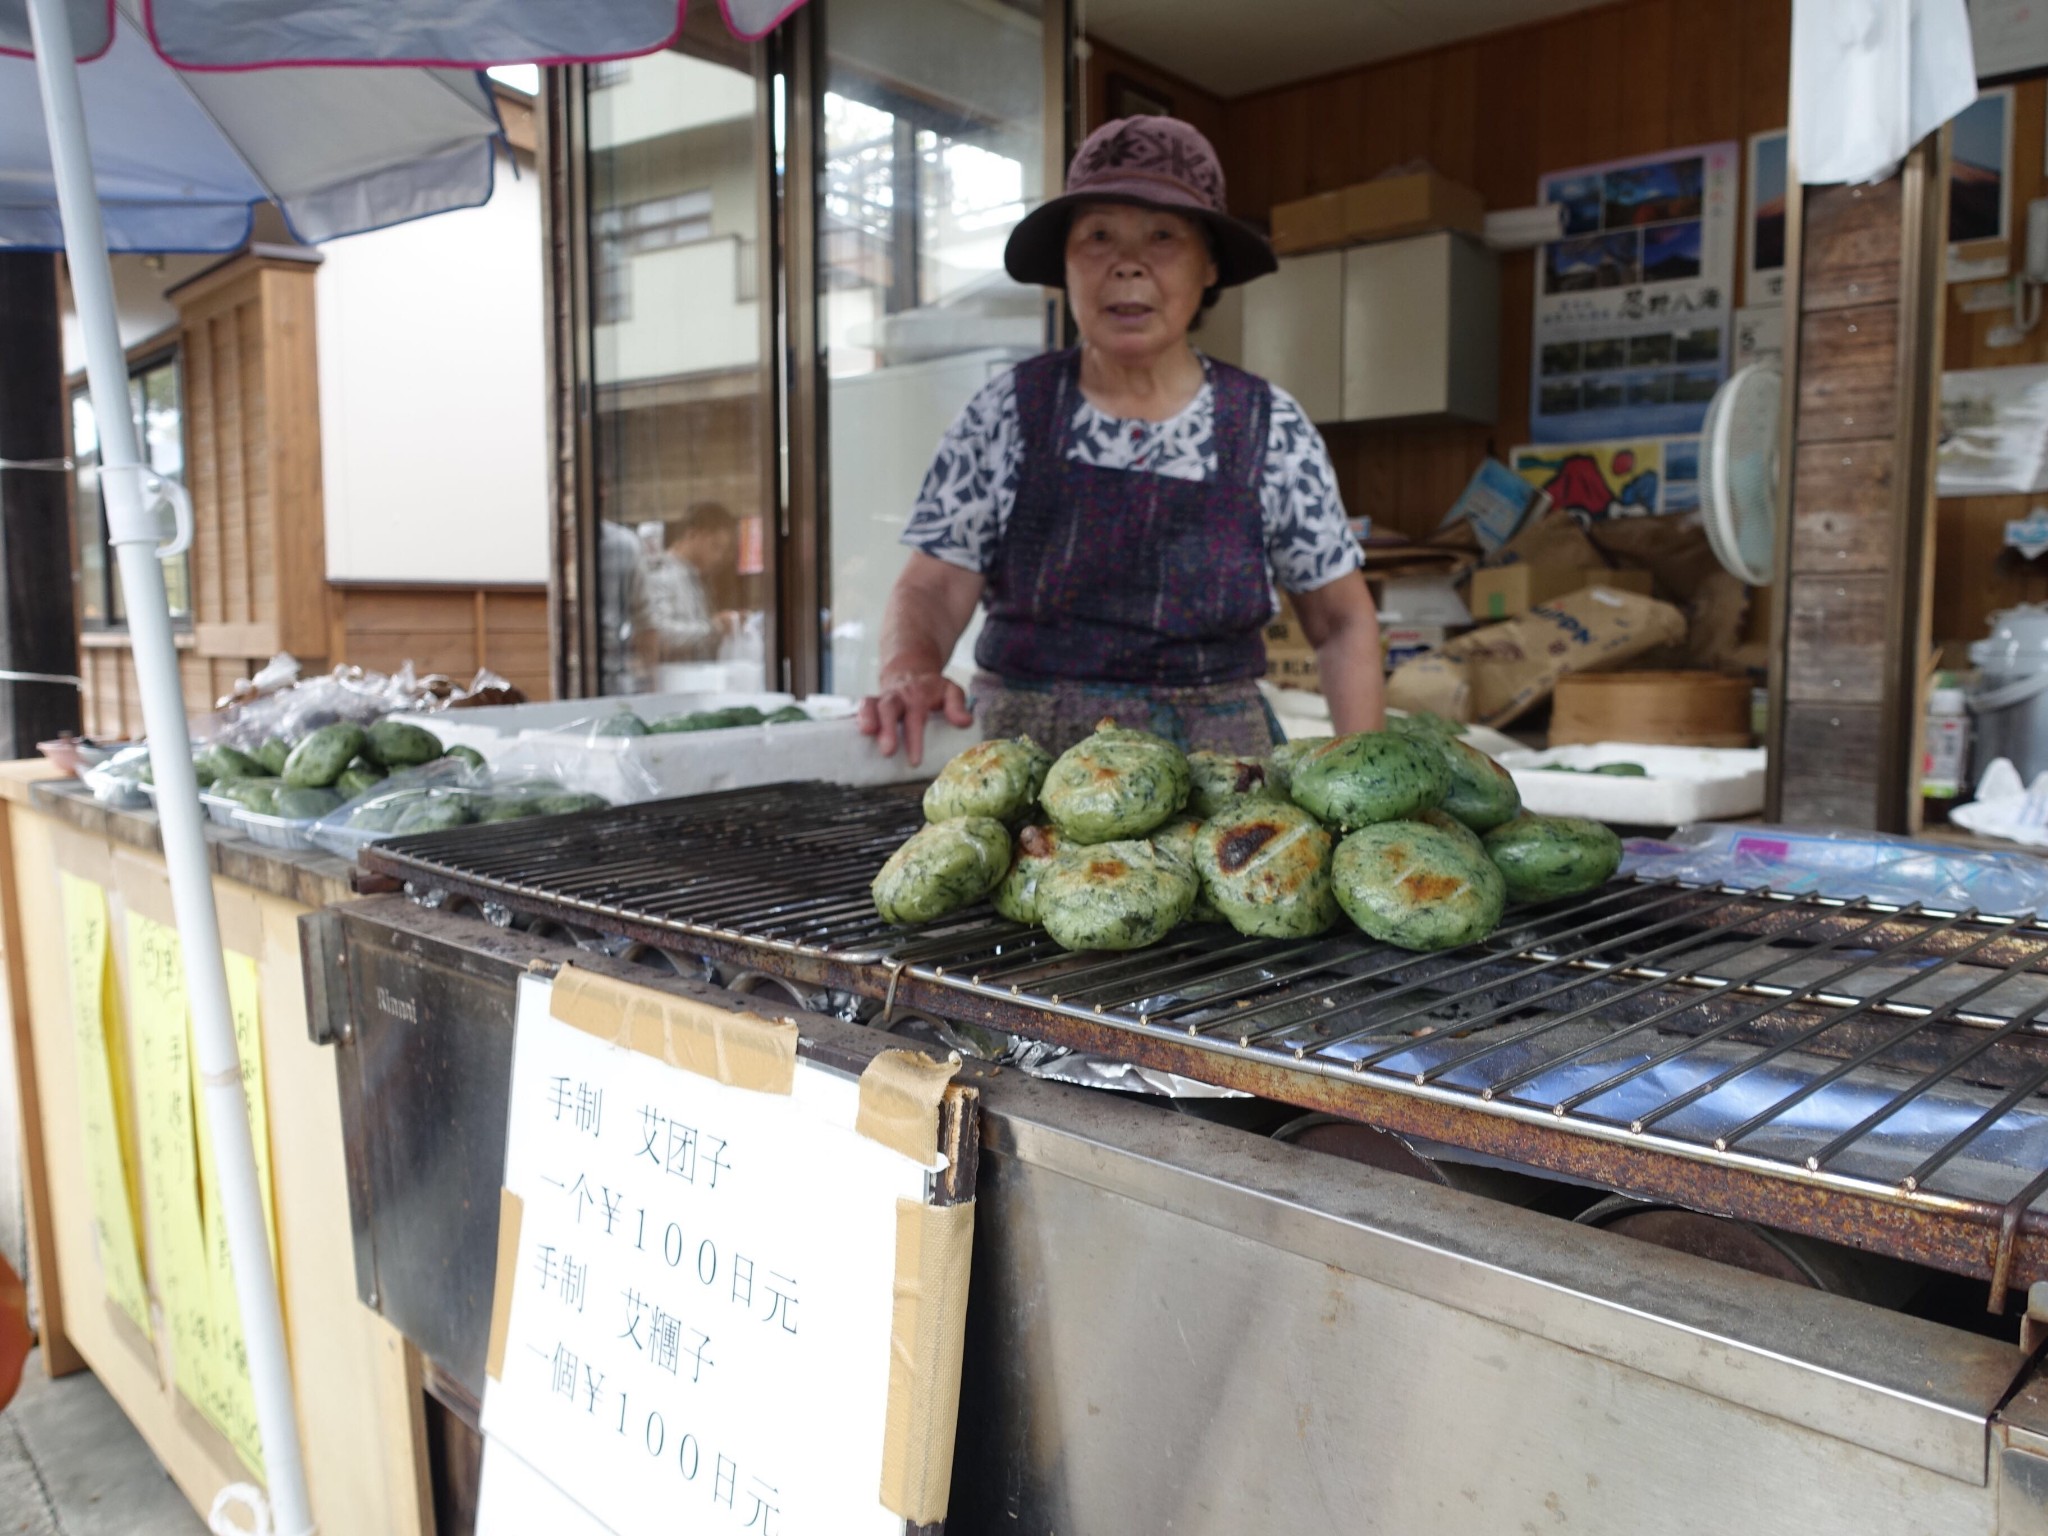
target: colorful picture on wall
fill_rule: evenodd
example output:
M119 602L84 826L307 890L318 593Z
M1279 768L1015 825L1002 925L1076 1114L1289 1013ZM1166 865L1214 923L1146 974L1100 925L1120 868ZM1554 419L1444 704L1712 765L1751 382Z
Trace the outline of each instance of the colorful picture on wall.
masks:
M2009 238L2009 191L2007 171L2011 158L2012 87L1987 90L1953 120L1948 233L1951 247Z
M1782 303L1783 294L1787 180L1787 132L1782 129L1750 136L1748 143L1748 194L1745 242L1745 304L1751 308Z
M1539 198L1562 207L1564 237L1543 247L1537 268L1532 367L1532 435L1538 442L1607 443L1696 432L1729 359L1740 181L1740 146L1727 142L1559 171L1541 179Z
M1548 493L1554 503L1568 511L1591 517L1652 515L1661 508L1663 477L1663 445L1655 440L1516 448L1511 457L1512 466L1527 482Z

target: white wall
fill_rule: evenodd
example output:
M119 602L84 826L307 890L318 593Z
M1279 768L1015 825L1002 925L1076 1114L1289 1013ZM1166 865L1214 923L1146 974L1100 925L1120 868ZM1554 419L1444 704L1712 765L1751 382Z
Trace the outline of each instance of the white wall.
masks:
M318 351L328 578L470 582L543 582L549 567L543 283L539 179L529 164L516 180L501 154L494 194L486 205L327 243L317 278Z

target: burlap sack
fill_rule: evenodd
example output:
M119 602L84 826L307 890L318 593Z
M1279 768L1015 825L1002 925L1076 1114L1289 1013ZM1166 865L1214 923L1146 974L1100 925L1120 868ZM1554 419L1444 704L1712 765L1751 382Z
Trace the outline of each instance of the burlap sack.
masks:
M1388 704L1404 709L1430 709L1454 719L1498 726L1511 722L1550 694L1561 676L1577 672L1611 670L1657 646L1682 641L1687 629L1684 615L1670 604L1613 588L1594 586L1571 593L1516 619L1481 627L1450 641L1435 654L1414 659L1396 670L1387 684Z

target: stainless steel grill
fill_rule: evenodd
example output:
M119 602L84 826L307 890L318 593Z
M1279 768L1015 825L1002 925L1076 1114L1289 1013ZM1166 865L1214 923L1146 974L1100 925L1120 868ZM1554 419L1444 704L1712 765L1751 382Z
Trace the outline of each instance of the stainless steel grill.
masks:
M1391 949L1354 932L1308 941L1255 940L1200 927L1133 955L1073 954L983 908L912 933L880 925L866 895L875 868L920 819L914 794L796 783L588 814L542 825L511 823L396 840L364 853L373 873L673 950L709 953L907 1008L1122 1056L1643 1195L1778 1225L1990 1279L1995 1297L2048 1275L2048 1119L2048 928L2039 923L1849 901L1620 881L1582 900L1514 913L1486 943L1429 957Z

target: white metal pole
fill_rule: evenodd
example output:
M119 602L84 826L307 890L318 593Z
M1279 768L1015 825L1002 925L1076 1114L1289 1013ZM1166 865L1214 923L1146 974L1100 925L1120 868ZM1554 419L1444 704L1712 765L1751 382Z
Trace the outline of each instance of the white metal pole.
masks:
M308 1536L314 1530L303 1470L289 1364L234 1035L212 885L162 569L156 550L164 534L143 495L140 454L131 409L110 266L93 173L66 0L28 0L29 19L71 280L82 334L102 463L101 487L111 541L117 554L147 732L175 917L180 937L203 1106L210 1130L275 1529L279 1536Z

